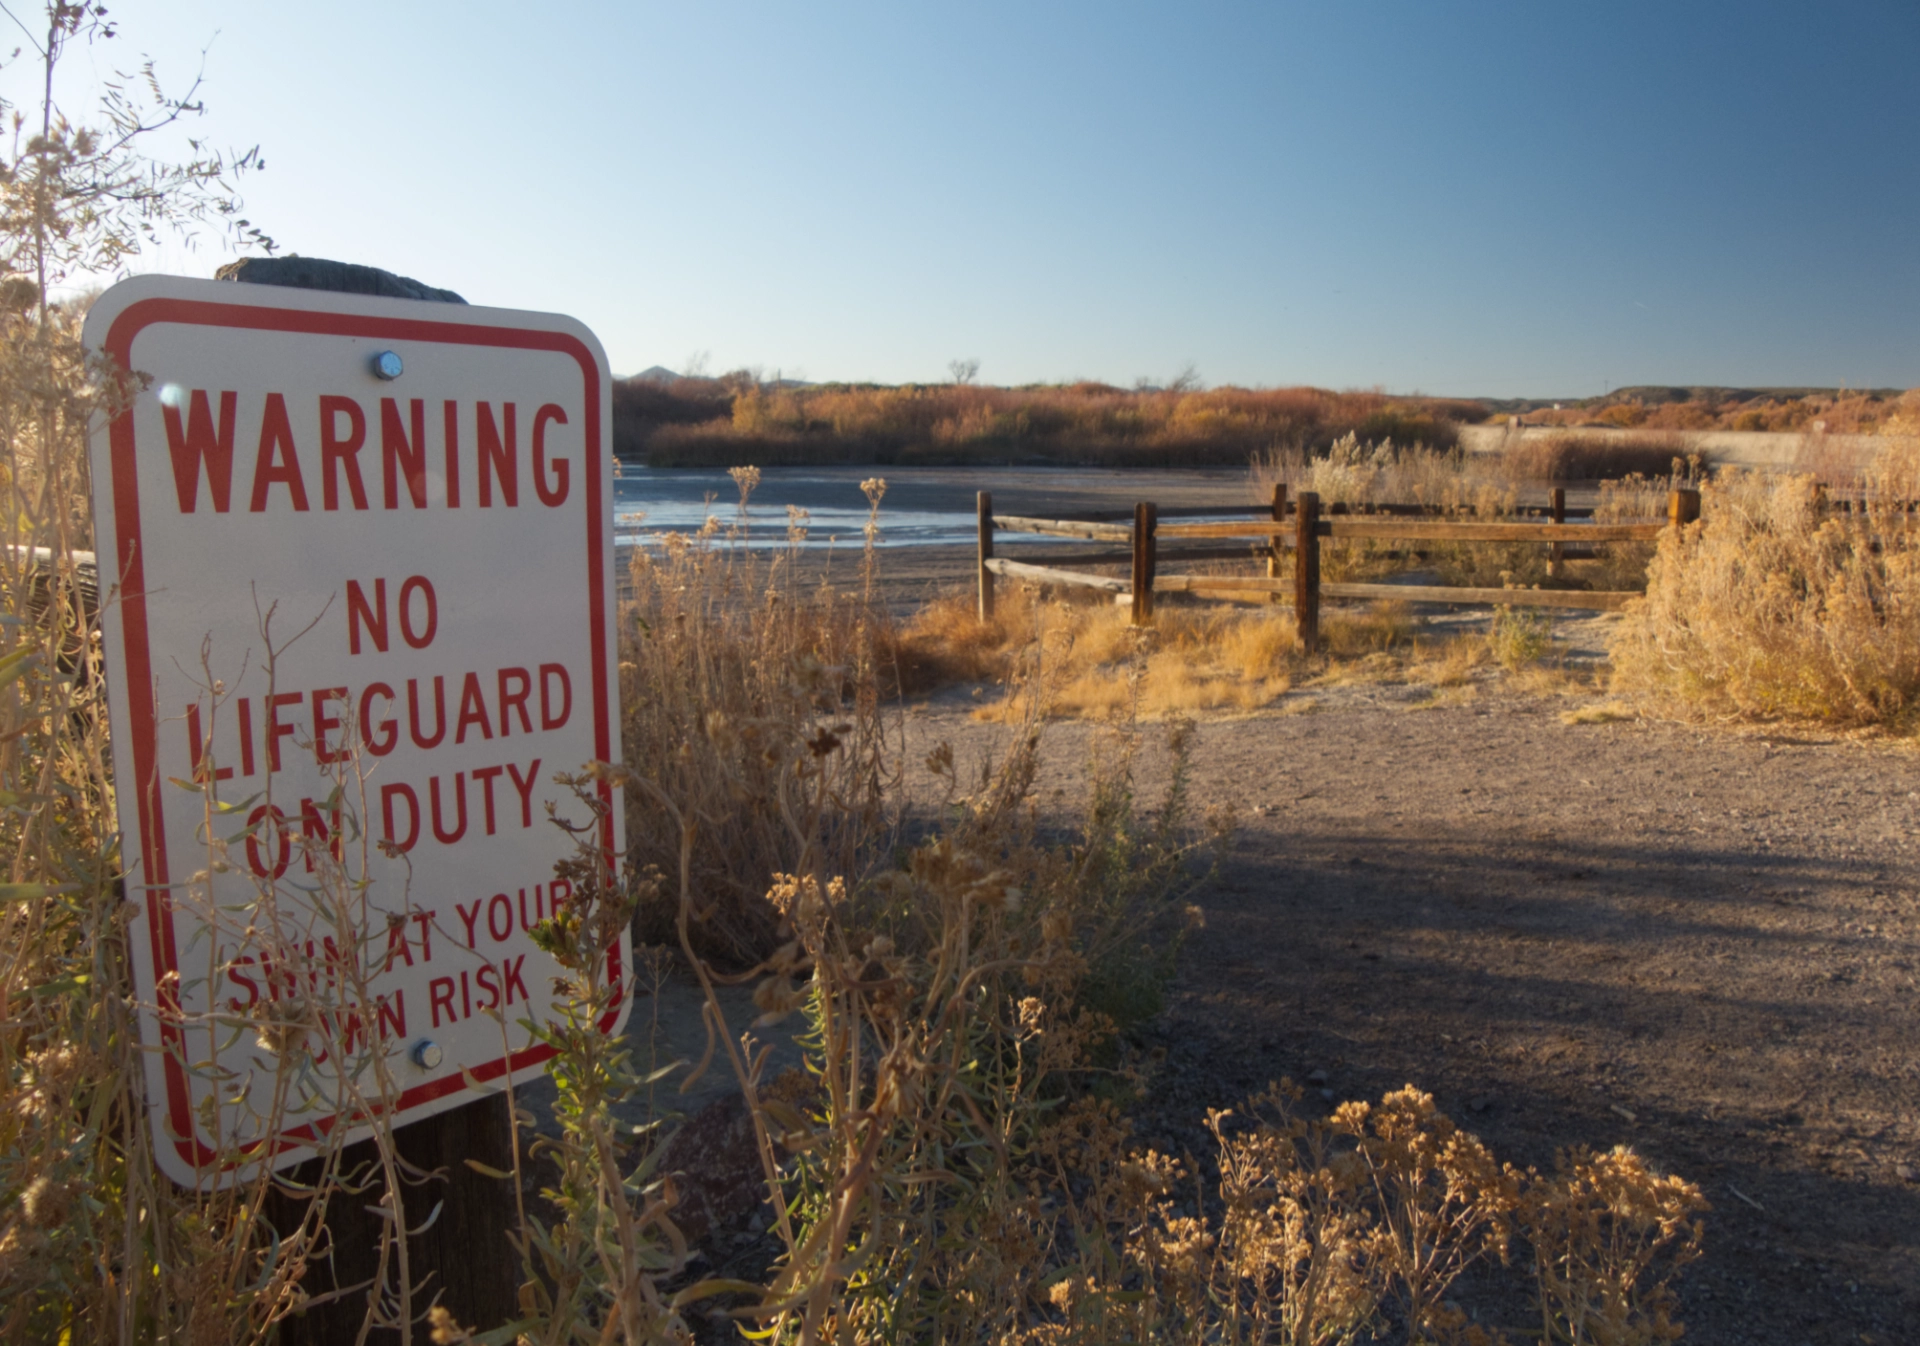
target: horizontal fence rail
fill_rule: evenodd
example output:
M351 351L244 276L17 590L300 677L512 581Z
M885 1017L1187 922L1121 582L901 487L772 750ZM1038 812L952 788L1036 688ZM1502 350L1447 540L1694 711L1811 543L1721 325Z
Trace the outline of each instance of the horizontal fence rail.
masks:
M1322 518L1354 515L1429 518L1455 517L1444 508L1426 505L1339 502L1320 506ZM1157 508L1157 519L1203 519L1245 514L1244 506L1192 507ZM1057 517L1056 521L1077 523L1088 522L1128 523L1132 518L1132 511L1071 512ZM1553 506L1520 506L1515 513L1521 517L1550 517ZM1560 518L1590 518L1595 512L1593 507L1563 507ZM1290 516L1294 511L1294 502L1287 501L1283 512Z
M1592 523L1406 522L1354 518L1329 520L1320 524L1318 535L1330 538L1416 541L1488 542L1492 541L1593 542L1655 540L1667 525L1662 523Z
M1453 586L1425 586L1384 583L1322 583L1318 589L1322 598L1409 601L1475 606L1486 605L1532 606L1598 610L1616 610L1629 599L1641 596L1638 591L1591 591L1477 588ZM1286 594L1293 590L1294 580L1236 576L1156 576L1154 593ZM1056 571L1028 577L1059 583ZM1112 582L1122 592L1128 586L1118 581L1103 581L1101 588ZM1041 567L1022 567L1028 572L1041 571Z
M1131 538L1131 528L1122 525L1062 520L1049 520L1012 516L995 516L992 521L994 528L1005 531L1083 539L1129 542Z
M1403 543L1539 543L1549 547L1549 575L1557 575L1569 555L1592 556L1594 544L1656 541L1664 531L1699 518L1699 492L1682 489L1669 494L1667 521L1592 522L1592 510L1568 510L1562 489L1553 489L1547 509L1526 511L1528 521L1463 520L1423 506L1372 506L1324 510L1316 493L1304 492L1290 501L1286 486L1276 486L1267 518L1218 518L1227 511L1184 507L1163 513L1146 501L1134 507L1130 525L1111 521L1114 515L1054 520L993 514L990 492L978 493L978 611L982 622L993 618L996 577L1100 590L1129 603L1135 624L1151 622L1155 593L1182 593L1223 598L1292 597L1300 643L1309 653L1317 649L1321 599L1391 600L1456 605L1497 605L1617 611L1639 592L1320 582L1321 540ZM1013 561L994 556L995 530L1101 542L1127 542L1127 551L1086 551L1045 557L1049 564ZM1265 552L1266 576L1159 575L1160 562L1231 560ZM1128 577L1089 574L1066 566L1128 563ZM1160 547L1162 542L1252 542L1254 547ZM1292 553L1291 576L1286 573L1285 553Z
M1351 516L1318 521L1315 532L1319 537L1341 539L1452 541L1530 541L1583 543L1656 539L1666 524L1655 522L1633 523L1544 523L1413 521ZM1217 539L1291 537L1297 530L1297 523L1257 520L1241 520L1229 522L1161 525L1158 537L1185 539Z
M1030 564L1048 567L1063 567L1077 565L1129 564L1131 559L1131 548L1064 552L1056 553L1042 545L1031 544L1021 548L1021 556L1032 557ZM1157 560L1162 563L1173 562L1243 562L1265 553L1265 548L1233 547L1198 547L1168 548L1157 548Z
M1101 576L1030 564L994 557L986 560L983 564L987 573L1071 587L1085 587L1123 594L1130 591L1131 579Z

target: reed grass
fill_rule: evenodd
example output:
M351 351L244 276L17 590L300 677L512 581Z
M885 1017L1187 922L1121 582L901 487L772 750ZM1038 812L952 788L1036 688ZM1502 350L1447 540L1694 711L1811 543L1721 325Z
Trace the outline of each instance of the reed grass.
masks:
M994 692L972 714L986 722L1023 723L1029 717L1102 719L1121 714L1149 722L1290 712L1313 687L1387 683L1458 689L1490 676L1512 681L1554 658L1552 619L1528 609L1498 609L1485 630L1437 637L1425 633L1407 604L1395 601L1326 606L1322 614L1320 654L1308 657L1300 649L1290 606L1274 604L1158 606L1151 627L1133 627L1129 611L1111 603L1046 593L1037 587L1002 585L993 623L978 623L970 598L954 595L933 600L899 630L896 657L921 692L952 682Z
M1614 478L1600 481L1601 500L1595 518L1604 522L1663 518L1667 507L1663 490L1698 480L1706 472L1706 462L1697 452L1674 457L1665 451L1616 452L1603 443L1593 456L1583 456L1582 441L1536 453L1537 440L1518 440L1498 454L1473 455L1416 444L1370 443L1348 434L1317 456L1289 449L1258 454L1249 470L1250 495L1258 502L1270 501L1275 485L1285 485L1293 496L1304 490L1318 493L1324 506L1345 505L1362 511L1378 505L1416 505L1457 520L1496 521L1515 517L1521 511L1521 487L1551 483L1556 470ZM1466 587L1639 587L1652 549L1644 544L1607 544L1599 549L1600 565L1550 566L1550 552L1539 544L1425 543L1417 556L1384 543L1361 541L1321 548L1322 575L1330 582L1365 580L1425 567L1434 569L1443 583Z
M1672 474L1678 464L1692 463L1695 472L1710 464L1710 455L1700 447L1696 436L1670 431L1633 431L1623 435L1603 435L1567 430L1545 435L1511 436L1511 442L1500 451L1501 469L1515 480L1551 483L1566 483L1615 480L1635 476L1651 479Z
M1477 488L1490 482L1478 461L1452 445L1413 440L1373 439L1348 431L1316 454L1299 445L1282 445L1261 451L1250 464L1250 492L1256 502L1271 499L1273 486L1285 484L1294 497L1304 490L1318 493L1324 505L1411 504L1448 512L1471 500Z

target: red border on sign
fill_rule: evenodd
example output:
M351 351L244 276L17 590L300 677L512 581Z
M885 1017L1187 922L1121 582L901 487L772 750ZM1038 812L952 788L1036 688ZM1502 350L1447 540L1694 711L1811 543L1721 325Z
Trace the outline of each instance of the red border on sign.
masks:
M131 345L144 329L162 323L554 352L572 358L580 368L586 398L583 446L595 750L600 761L613 760L611 702L607 671L607 582L602 547L607 525L602 490L601 386L598 362L584 342L565 332L160 298L136 301L114 319L103 346L122 369L132 370ZM137 805L165 1074L170 1137L183 1161L204 1170L221 1156L200 1141L185 1069L169 871L157 763L158 735L149 641L133 414L130 407L111 422L110 439L115 526ZM482 1083L552 1058L555 1049L541 1043L467 1071ZM463 1090L464 1078L456 1074L403 1091L394 1109L401 1111ZM274 1155L319 1142L339 1124L336 1116L282 1133L271 1141ZM611 1031L624 995L618 942L609 953L608 975L616 997L599 1027ZM602 846L612 864L612 788L603 780L596 788L607 809L602 828ZM238 1163L258 1162L260 1141Z

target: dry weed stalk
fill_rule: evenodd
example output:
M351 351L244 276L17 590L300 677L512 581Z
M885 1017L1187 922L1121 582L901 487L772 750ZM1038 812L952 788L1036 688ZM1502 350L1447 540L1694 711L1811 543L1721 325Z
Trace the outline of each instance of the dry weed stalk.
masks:
M277 1240L264 1221L265 1181L214 1191L180 1191L153 1164L129 959L98 644L97 606L112 599L113 577L94 575L85 428L123 406L135 383L84 354L78 334L81 303L59 304L52 295L83 277L119 269L149 239L170 228L225 221L238 235L265 242L239 216L231 182L258 158L204 153L184 164L153 163L140 153L149 133L199 112L194 97L168 98L153 78L112 83L90 119L69 119L51 94L68 48L113 37L104 9L90 3L48 4L30 64L35 91L25 108L0 99L18 131L0 173L0 553L0 599L6 606L0 653L0 842L9 858L0 902L0 1190L7 1202L0 1224L0 1331L10 1340L262 1342L300 1298L300 1276L316 1225L308 1221ZM223 1038L255 1027L205 1019L189 1029ZM217 965L221 955L204 948L188 951Z
M1410 1087L1388 1094L1376 1108L1354 1101L1335 1110L1330 1127L1353 1141L1378 1217L1372 1253L1398 1303L1412 1341L1455 1335L1466 1327L1465 1315L1445 1303L1446 1292L1467 1267L1484 1256L1505 1256L1516 1178L1501 1167L1477 1138L1462 1132L1436 1108L1431 1097Z
M1564 1155L1551 1182L1535 1180L1521 1199L1519 1219L1533 1250L1543 1342L1580 1346L1648 1346L1681 1338L1682 1326L1673 1320L1672 1278L1701 1253L1705 1227L1695 1216L1708 1207L1697 1187L1681 1179L1657 1175L1624 1146L1604 1154L1581 1152Z
M1284 1081L1247 1102L1242 1113L1212 1108L1206 1121L1217 1148L1215 1190L1199 1191L1186 1163L1129 1146L1125 1124L1110 1103L1086 1097L1072 1105L1042 1139L1066 1233L1037 1318L1014 1339L1053 1346L1116 1341L1334 1346L1385 1341L1493 1346L1506 1338L1473 1322L1447 1295L1463 1271L1481 1259L1506 1263L1511 1238L1527 1240L1546 1341L1578 1346L1647 1346L1676 1338L1671 1280L1699 1253L1703 1202L1697 1187L1653 1173L1629 1151L1568 1154L1552 1177L1503 1165L1410 1086L1374 1105L1348 1102L1320 1121L1298 1115L1299 1092Z
M697 825L691 864L699 898L694 915L694 939L701 952L735 966L751 966L775 947L775 918L762 900L769 874L793 869L793 821L779 811L783 775L806 742L833 740L838 750L823 758L831 772L821 784L834 801L807 822L834 873L861 874L890 831L892 817L886 795L898 767L887 746L892 721L880 695L881 666L888 644L887 619L872 594L882 480L865 483L871 507L861 559L861 593L849 596L834 585L830 568L813 582L800 571L808 524L804 512L790 512L784 546L765 552L752 547L750 499L759 470L739 467L733 475L740 492L735 521L725 526L713 515L696 534L668 534L632 551L633 602L623 614L622 690L625 751ZM682 838L658 808L630 808L627 832L636 861L670 872L678 867ZM672 903L646 902L640 909L640 933L657 943L673 940L677 914Z
M759 969L757 1030L796 1010L806 1013L812 1088L799 1096L762 1079L764 1054L749 1033L734 1041L711 993L707 1016L750 1101L784 1258L758 1304L736 1311L784 1340L952 1340L1005 1337L1025 1319L1031 1289L1052 1251L1052 1228L1035 1182L1035 1147L1070 1075L1084 1072L1112 1037L1112 1012L1139 1014L1148 934L1170 949L1189 910L1175 898L1185 887L1184 730L1175 728L1173 787L1154 816L1136 812L1131 775L1138 734L1121 734L1100 769L1101 783L1079 842L1067 848L1042 844L1030 796L1038 734L1033 724L1006 761L968 792L948 750L928 763L947 785L941 833L910 850L897 867L858 884L830 872L818 816L834 807L842 743L830 735L788 740L776 805L792 823L795 871L777 876L766 898L785 941ZM694 947L694 826L661 785L622 775L681 829L681 946L710 993L715 975ZM740 1287L705 1285L686 1292L701 1295Z
M1028 796L1036 737L1028 734L986 789L963 797L950 762L935 762L950 784L949 829L853 898L790 907L799 948L813 968L807 1005L823 1090L819 1141L799 1163L800 1213L810 1232L782 1273L815 1281L801 1331L853 1330L864 1339L958 1340L1007 1335L1023 1320L1031 1290L1051 1251L1051 1231L1031 1154L1068 1077L1084 1071L1113 1031L1111 1013L1139 1013L1142 946L1148 931L1182 923L1183 796L1177 784L1154 819L1135 816L1130 776L1132 744L1109 759L1080 841L1064 853L1038 842ZM837 1270L826 1262L862 1246L869 1264L831 1299L822 1290Z
M658 1124L635 1130L618 1125L614 1109L670 1074L674 1065L643 1076L634 1069L625 1042L608 1038L598 1026L623 991L607 979L608 959L641 906L656 897L664 882L656 869L615 871L600 844L603 804L592 783L609 775L625 780L619 769L595 763L585 775L559 777L586 813L584 821L565 818L549 803L550 820L575 839L575 855L556 866L556 877L573 885L567 904L531 932L536 946L555 957L564 972L554 983L553 1017L546 1024L526 1023L535 1038L556 1050L548 1070L556 1088L554 1111L560 1135L535 1141L531 1154L552 1166L551 1184L542 1193L559 1217L551 1225L522 1209L516 1242L530 1275L521 1290L520 1341L545 1346L617 1341L632 1346L687 1341L689 1332L680 1312L686 1300L674 1300L661 1289L687 1265L688 1247L670 1214L678 1198L671 1176L655 1174L661 1136Z

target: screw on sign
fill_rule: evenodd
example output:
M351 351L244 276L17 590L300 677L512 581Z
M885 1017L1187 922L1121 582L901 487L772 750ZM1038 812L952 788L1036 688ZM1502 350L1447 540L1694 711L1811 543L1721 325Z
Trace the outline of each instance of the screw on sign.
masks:
M553 315L146 276L108 290L88 315L87 342L145 380L128 407L93 435L94 480L110 702L149 1099L161 1167L183 1185L218 1186L365 1133L372 1116L412 1122L542 1070L551 1053L527 1026L547 1020L555 962L530 937L572 894L553 866L574 848L546 811L589 822L553 775L616 756L608 369L598 342L577 322ZM608 953L607 983L624 989L632 951L625 942ZM610 857L621 850L619 810L609 807L597 840ZM630 1005L621 993L599 1026L617 1033Z

